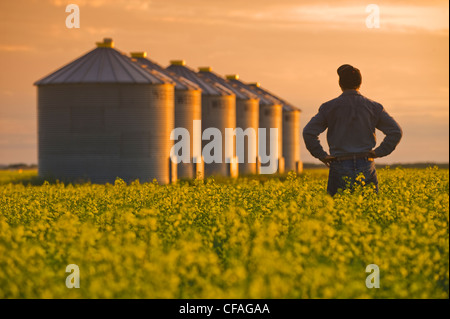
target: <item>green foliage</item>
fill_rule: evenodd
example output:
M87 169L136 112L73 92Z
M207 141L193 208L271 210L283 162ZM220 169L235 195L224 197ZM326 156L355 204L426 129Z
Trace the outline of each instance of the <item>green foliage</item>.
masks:
M333 198L326 194L326 171L310 171L298 176L292 172L281 178L247 178L185 182L168 185L134 182L128 185L119 178L113 185L46 183L21 183L19 173L0 172L0 298L449 298L449 171L430 167L426 169L379 169L380 191L377 196L369 186L339 193ZM365 267L369 264L377 264L380 269L380 289L367 289ZM65 284L67 264L77 264L80 269L80 288L68 289ZM36 181L36 173L25 172L25 181Z

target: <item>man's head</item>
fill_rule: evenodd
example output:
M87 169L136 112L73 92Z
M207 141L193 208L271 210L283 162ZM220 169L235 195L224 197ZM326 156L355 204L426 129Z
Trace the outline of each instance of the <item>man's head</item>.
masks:
M348 64L344 64L337 69L337 72L339 76L339 84L342 90L355 89L359 89L360 85L361 85L362 79L361 72L356 68Z

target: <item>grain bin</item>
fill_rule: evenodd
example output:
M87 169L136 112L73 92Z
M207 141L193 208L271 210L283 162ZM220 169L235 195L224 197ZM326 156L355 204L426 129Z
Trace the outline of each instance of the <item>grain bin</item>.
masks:
M233 85L249 90L259 98L259 128L266 129L266 150L264 155L268 155L268 151L270 146L270 128L278 128L278 136L274 146L278 153L276 170L279 174L284 172L284 159L282 156L282 106L279 101L274 99L270 95L260 92L253 87L239 80L239 75L234 74L225 76ZM263 166L267 165L261 164Z
M185 128L189 133L190 138L189 145L189 163L180 162L177 168L178 178L194 178L199 174L203 177L203 165L201 161L201 126L199 134L194 134L194 121L201 121L201 90L199 86L183 77L165 69L156 63L148 59L146 52L131 52L131 59L148 70L156 70L170 77L175 82L175 128ZM199 146L196 150L194 147L194 138L198 139L195 141ZM200 153L194 155L194 151Z
M300 174L303 170L303 164L301 160L300 147L301 139L300 116L301 110L264 88L262 88L258 82L249 84L249 85L259 92L267 94L277 100L283 106L283 132L282 137L283 149L283 155L285 162L285 171L294 171Z
M259 124L259 98L247 89L240 87L223 78L212 71L211 67L200 67L198 73L200 77L206 80L208 79L212 81L220 84L231 90L236 95L236 128L241 128L244 132L248 134L245 139L244 136L236 135L236 144L237 156L239 160L239 174L255 174L258 172L257 161L257 136ZM243 154L239 154L238 149L241 149ZM250 127L252 133L248 132ZM249 155L253 158L250 160Z
M217 175L226 176L237 176L237 161L235 155L235 144L233 138L226 138L225 129L230 128L234 130L236 126L236 98L232 91L217 82L207 81L199 77L195 71L188 67L183 60L171 61L171 65L166 69L182 76L192 82L196 83L202 89L202 135L210 128L217 128L221 135L222 151L221 157L213 152L210 153L217 156L220 160L209 163L206 154L203 153L205 165L205 176ZM202 148L204 152L206 147L210 142L210 140L202 140ZM209 146L206 150L209 151Z
M156 179L159 183L166 183L176 178L175 172L171 171L170 152L173 143L170 139L170 134L174 126L174 85L157 71L150 73L138 66L122 53L114 49L114 42L110 39L104 39L95 49L40 80L36 82L38 97L38 149L39 175L45 177L51 176L59 178L72 180L81 178L100 183L113 182L117 176L127 181L138 179L144 183Z

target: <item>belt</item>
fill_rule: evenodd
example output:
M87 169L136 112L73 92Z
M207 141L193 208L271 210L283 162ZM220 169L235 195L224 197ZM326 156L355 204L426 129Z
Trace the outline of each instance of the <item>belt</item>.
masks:
M365 158L366 159L369 161L374 161L374 158L369 156L368 154L353 154L355 155L338 156L337 155L333 161L337 161L352 160Z

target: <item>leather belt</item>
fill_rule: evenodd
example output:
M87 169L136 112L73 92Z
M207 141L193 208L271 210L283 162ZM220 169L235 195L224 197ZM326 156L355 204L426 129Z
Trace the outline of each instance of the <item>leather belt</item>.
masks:
M369 156L370 155L364 154L353 154L355 155L337 156L335 157L334 161L338 161L351 160L360 159L364 158L368 160L369 161L374 161L374 158Z

